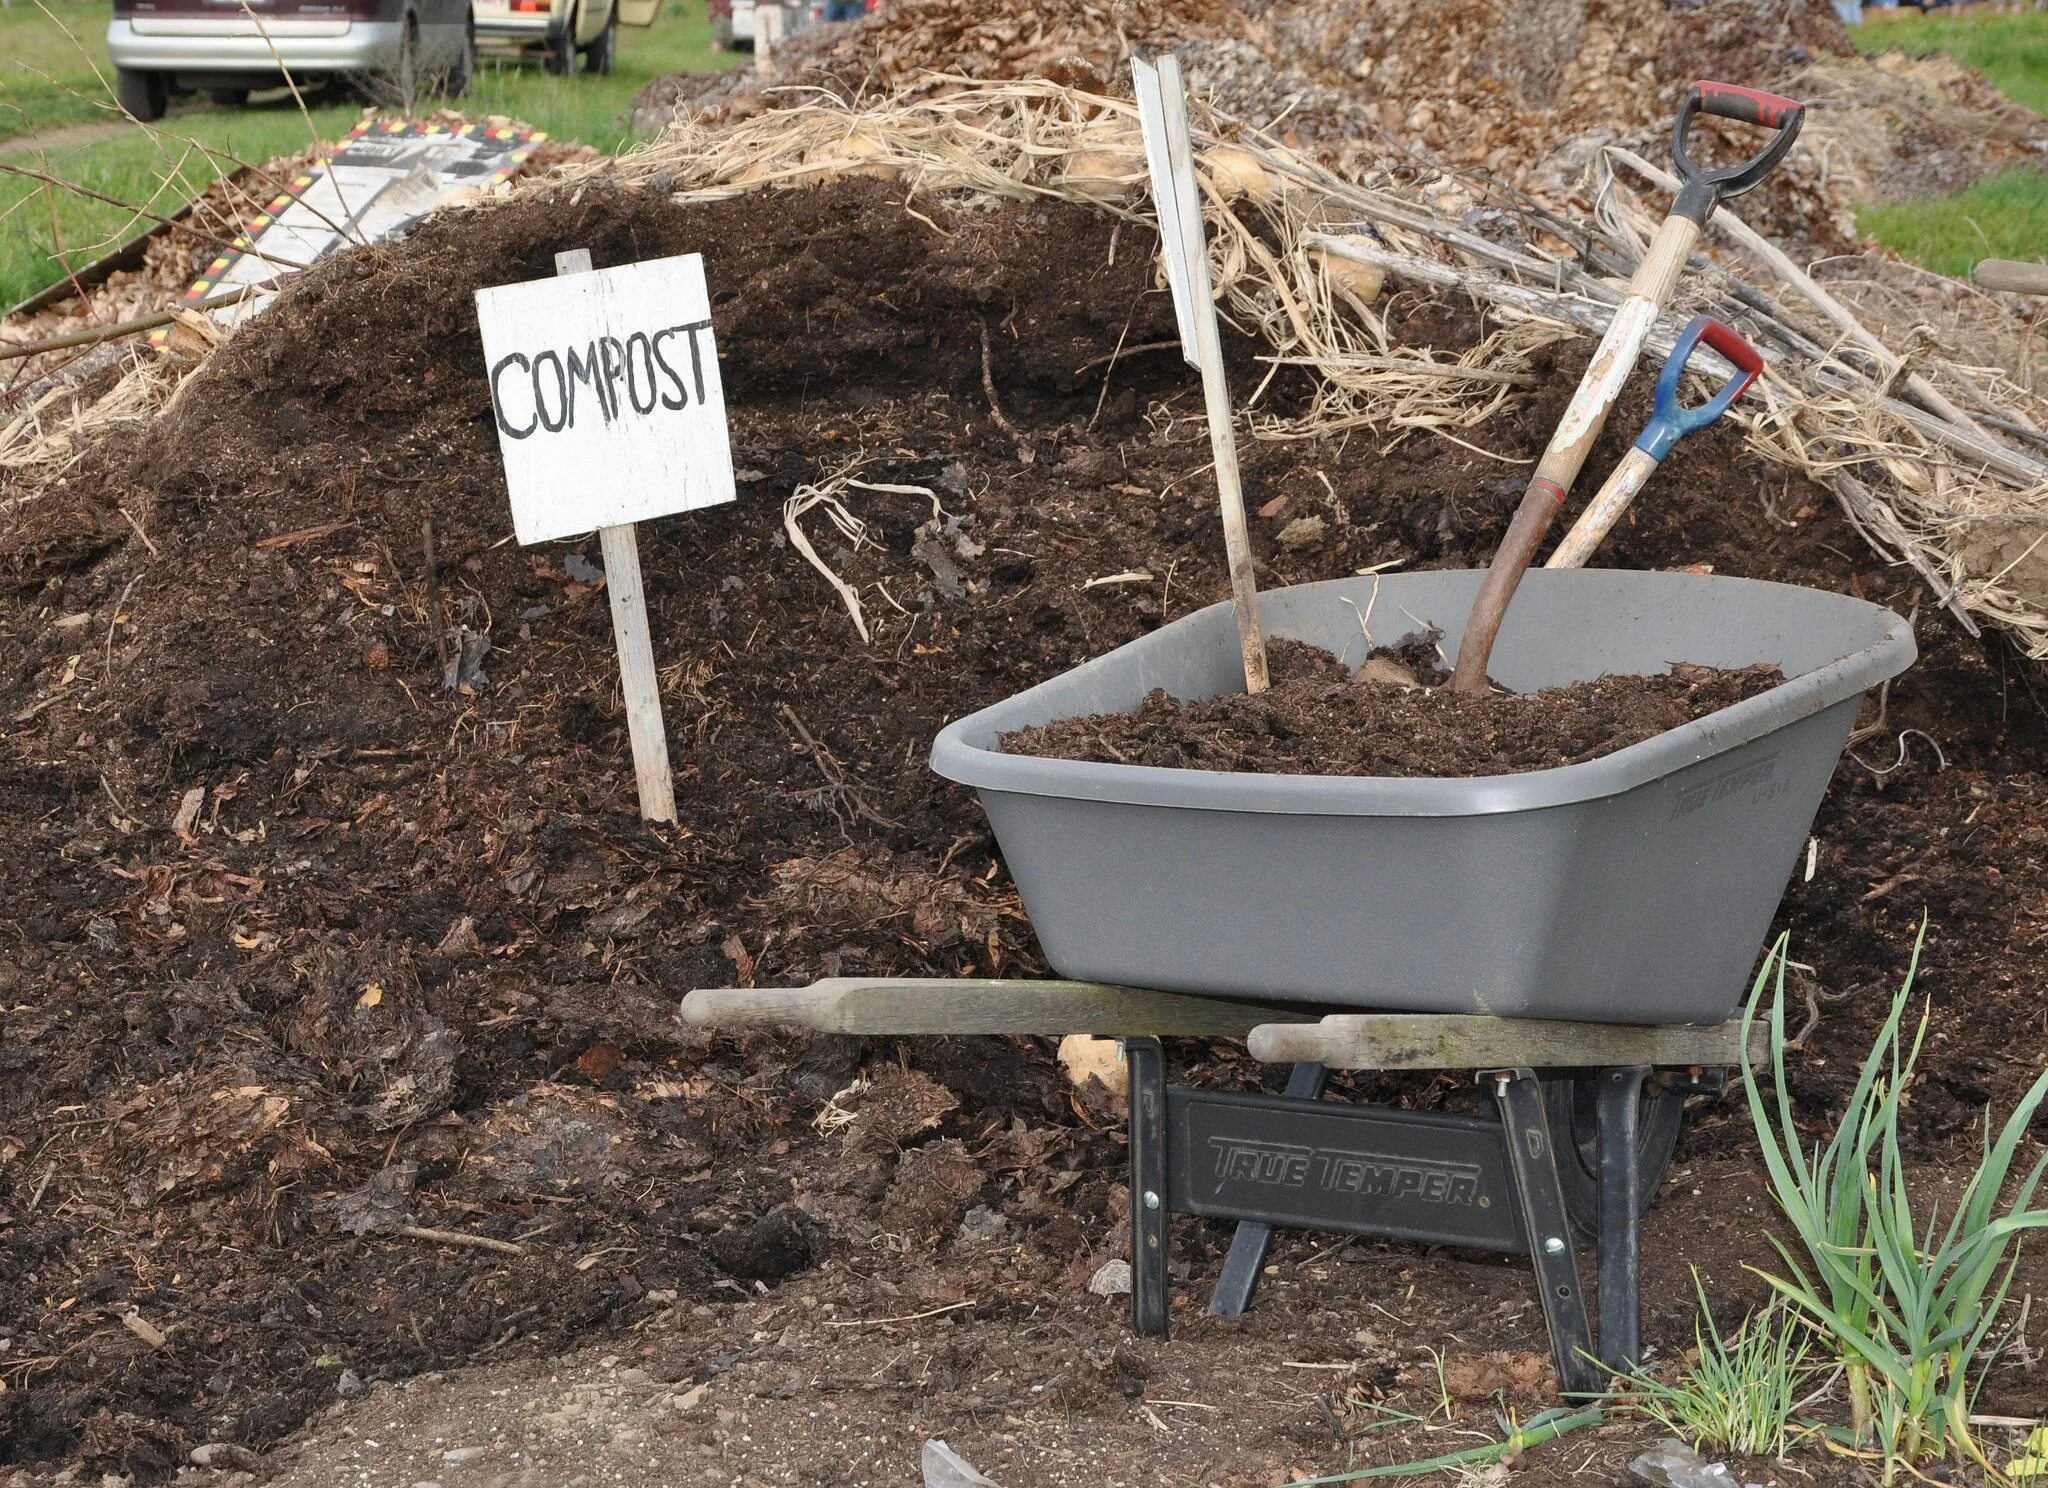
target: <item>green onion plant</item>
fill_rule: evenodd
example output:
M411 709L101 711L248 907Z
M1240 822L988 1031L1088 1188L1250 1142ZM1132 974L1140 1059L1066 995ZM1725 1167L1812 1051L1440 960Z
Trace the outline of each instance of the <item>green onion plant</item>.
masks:
M1920 942L1832 1137L1809 1149L1794 1120L1785 1074L1785 940L1778 940L1757 977L1745 1017L1745 1036L1769 990L1770 1061L1776 1098L1767 1097L1744 1049L1747 1098L1777 1201L1792 1229L1793 1242L1771 1237L1789 1275L1758 1273L1808 1321L1845 1370L1855 1444L1882 1457L1884 1480L1927 1460L1969 1458L1996 1477L1969 1428L1970 1402L1996 1347L1987 1347L2011 1283L2022 1233L2048 1225L2048 1210L2033 1206L2048 1155L2022 1162L2028 1128L2048 1091L2048 1071L2036 1079L1995 1134L1986 1111L1981 1154L1945 1224L1932 1206L1921 1223L1909 1192L1899 1125L1929 1024L1924 1009L1908 1047L1901 1036L1922 946Z

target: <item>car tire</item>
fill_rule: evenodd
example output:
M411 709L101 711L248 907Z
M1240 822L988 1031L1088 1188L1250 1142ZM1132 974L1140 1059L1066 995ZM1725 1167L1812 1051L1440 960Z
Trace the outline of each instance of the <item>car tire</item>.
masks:
M226 107L240 107L247 104L251 90L244 88L215 88L207 90L207 96L214 104Z
M396 92L397 105L408 112L412 111L421 93L421 48L419 26L416 15L408 11L405 17L400 52L389 81Z
M605 75L612 71L617 55L619 20L617 6L615 2L606 24L600 35L583 53L585 69L592 74Z
M444 78L444 92L451 97L466 97L472 89L477 68L477 53L473 15L466 19L465 34L457 61Z
M168 80L163 73L120 68L116 70L115 95L120 107L135 121L147 123L161 119L167 111L169 96Z
M557 76L572 76L577 69L578 53L574 38L576 18L572 15L568 24L558 36L550 40L548 53L545 60L546 71Z

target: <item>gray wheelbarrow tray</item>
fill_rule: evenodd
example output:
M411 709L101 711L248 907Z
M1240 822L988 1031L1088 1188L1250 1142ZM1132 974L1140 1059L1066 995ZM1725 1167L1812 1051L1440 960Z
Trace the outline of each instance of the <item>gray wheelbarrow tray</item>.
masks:
M1246 774L1032 758L1001 752L999 735L1059 718L1132 709L1154 688L1193 701L1243 687L1230 605L1214 605L943 729L930 757L938 774L976 789L1049 961L1064 977L1215 996L1287 999L1347 1007L1645 1024L1719 1023L1733 1014L1866 690L1906 669L1917 653L1907 622L1882 607L1838 594L1721 576L1594 570L1530 572L1519 590L1491 660L1494 678L1517 692L1686 663L1731 667L1774 662L1789 680L1762 695L1596 760L1522 774L1436 779ZM1264 630L1362 659L1360 615L1370 605L1372 637L1383 644L1433 624L1453 657L1481 573L1457 570L1343 579L1270 591L1260 597Z

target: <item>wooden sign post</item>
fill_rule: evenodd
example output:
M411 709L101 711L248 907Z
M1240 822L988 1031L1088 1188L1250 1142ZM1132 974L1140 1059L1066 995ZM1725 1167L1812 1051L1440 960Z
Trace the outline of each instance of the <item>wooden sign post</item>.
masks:
M1185 360L1201 372L1224 530L1226 551L1248 694L1263 692L1269 685L1228 388L1214 307L1199 184L1195 177L1188 114L1178 59L1169 52L1152 63L1133 57L1134 83L1163 250Z
M642 818L675 821L674 793L637 545L636 521L732 501L737 493L701 256L687 255L593 272L589 252L577 249L556 255L557 277L478 291L479 321L517 538L526 545L599 532Z

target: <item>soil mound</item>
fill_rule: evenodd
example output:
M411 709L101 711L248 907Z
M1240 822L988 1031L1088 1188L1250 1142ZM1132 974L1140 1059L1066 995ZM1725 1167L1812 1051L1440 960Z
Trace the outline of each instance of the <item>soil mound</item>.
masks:
M358 1384L655 1328L695 1329L703 1362L756 1346L723 1339L734 1309L811 1262L855 1262L833 1283L843 1315L882 1318L952 1305L963 1286L1026 1319L1034 1290L1082 1288L1120 1236L1120 1149L1089 1130L1048 1050L1020 1041L731 1040L682 1027L674 1000L691 986L801 982L824 974L1031 974L1045 968L975 803L925 767L945 723L1227 594L1198 388L1171 346L1173 314L1149 255L1105 214L1065 206L918 201L869 180L679 208L654 194L599 189L515 200L430 221L409 243L350 253L308 271L148 423L99 441L50 494L0 512L0 1459L166 1477L194 1443L266 1446ZM1915 1140L1967 1132L2041 1058L2041 707L1998 642L1963 643L1925 606L1915 578L1874 561L1821 489L1746 456L1739 431L1690 439L1601 560L1637 568L1709 563L1719 572L1843 587L1906 611L1920 603L1923 662L1893 685L1817 824L1817 869L1785 911L1830 997L1894 985L1924 906L1937 928L1921 967L1948 1036L1916 1095ZM471 293L544 274L568 246L601 264L706 252L742 490L738 503L640 532L682 821L639 822L595 541L521 551L511 541ZM1535 385L1460 442L1356 437L1247 443L1242 451L1262 584L1350 575L1363 566L1471 566L1491 552L1589 349L1538 353ZM969 1196L1009 1228L995 1263L960 1281L958 1238L904 1251L904 1197L928 1162L948 1170L946 1214ZM1828 1101L1881 999L1821 1000L1794 1093ZM1470 345L1478 330L1464 305L1405 295L1389 333L1407 343ZM1062 1385L1062 1407L1133 1414L1113 1370ZM1067 1360L1124 1346L1123 1318L1033 1345ZM1604 469L1647 414L1640 376L1591 457ZM867 610L864 645L792 524ZM999 1367L977 1342L930 1380L980 1381ZM422 525L436 534L440 615L427 602ZM457 631L468 665L444 678L436 636ZM1233 340L1244 396L1268 371ZM904 1398L932 1397L912 1354Z
M1329 651L1282 639L1269 647L1273 686L1258 696L1231 694L1190 703L1155 689L1134 712L1065 719L1001 737L1007 753L1085 761L1232 772L1439 778L1539 771L1596 759L1745 700L1783 682L1783 674L1770 665L1733 670L1680 665L1662 676L1613 676L1529 694L1502 693L1471 697L1423 682L1381 650L1358 672Z

